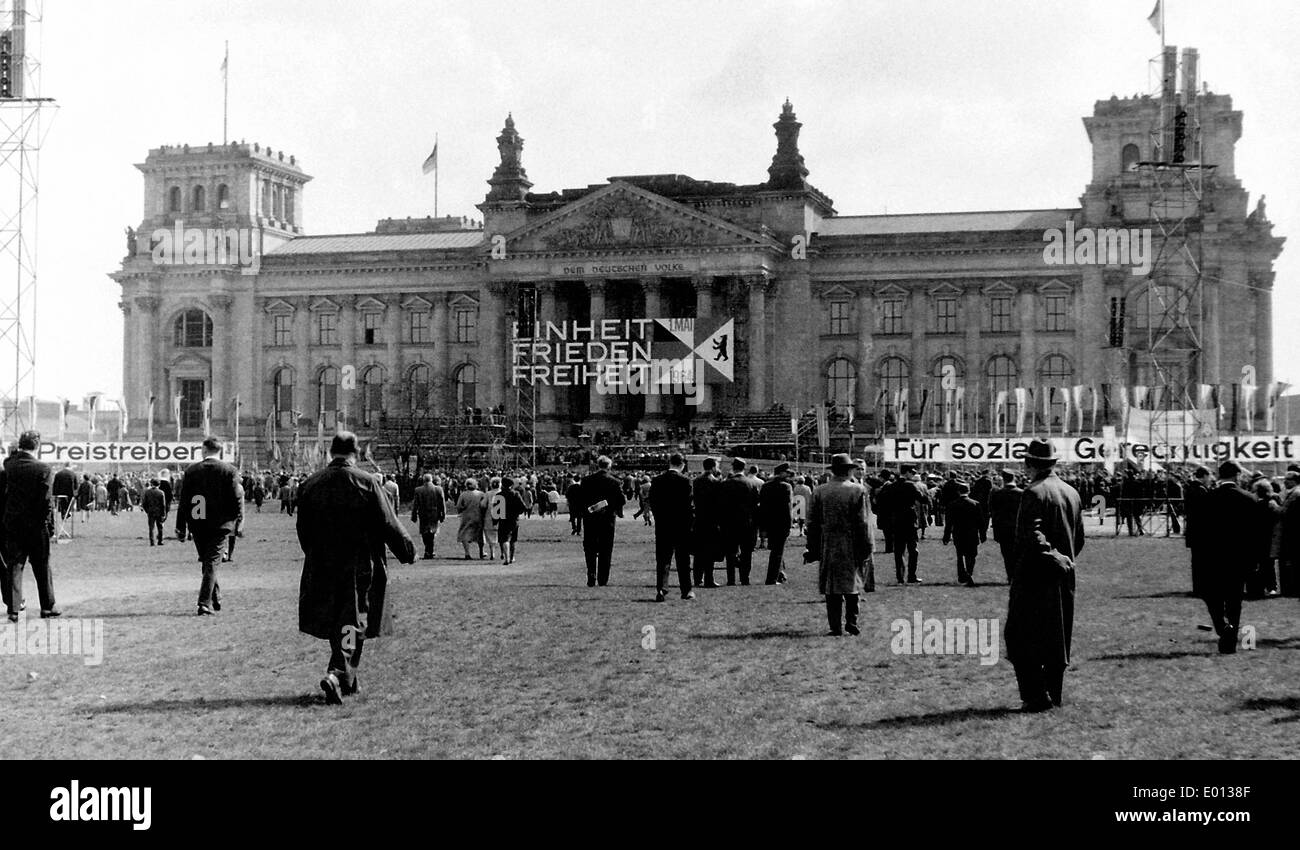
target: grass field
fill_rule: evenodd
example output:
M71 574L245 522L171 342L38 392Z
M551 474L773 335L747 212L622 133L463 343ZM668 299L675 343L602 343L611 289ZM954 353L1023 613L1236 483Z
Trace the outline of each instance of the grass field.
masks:
M756 586L699 590L697 601L654 604L650 530L633 520L620 521L611 587L587 589L580 546L564 520L524 520L518 560L513 566L455 559L454 522L440 535L438 559L390 566L398 633L367 644L360 677L363 693L340 707L326 707L318 687L329 649L295 629L300 556L288 516L250 513L234 565L222 565L223 613L210 619L193 616L200 572L191 543L148 548L141 514L96 515L54 553L56 586L65 617L103 618L103 664L88 667L77 657L0 655L0 754L8 758L453 757L781 758L882 757L977 758L1297 758L1300 748L1300 605L1292 598L1246 603L1243 621L1256 627L1258 649L1220 657L1200 602L1184 595L1189 583L1186 552L1179 539L1090 537L1080 562L1074 655L1061 712L1020 716L1011 665L983 666L975 656L894 655L890 625L894 618L1005 617L1007 591L996 547L982 549L975 590L956 586L954 557L932 531L920 550L923 586L894 586L891 556L877 555L878 592L863 596L861 637L828 637L814 568L801 565L798 537L787 548L788 585ZM655 627L655 649L643 649L643 626Z

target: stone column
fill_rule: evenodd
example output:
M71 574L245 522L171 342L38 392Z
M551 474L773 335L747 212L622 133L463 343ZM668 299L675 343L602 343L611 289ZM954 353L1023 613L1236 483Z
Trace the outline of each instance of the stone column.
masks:
M647 381L643 421L639 424L642 429L662 429L665 424L662 414L662 398L658 392L658 387L649 386L647 373ZM644 295L645 308L643 316L652 320L661 317L661 304L662 280L656 276L641 279ZM648 331L653 338L654 329L652 325Z
M1269 385L1273 380L1273 338L1271 308L1272 298L1273 272L1253 274L1249 278L1254 298L1254 334L1256 339L1254 364L1256 368L1257 386L1255 422L1257 430L1262 430L1267 410Z
M435 415L446 415L449 405L447 391L450 367L450 340L448 298L446 293L433 293L429 296L433 303L431 318L431 336L434 348L430 372L432 404ZM394 380L401 381L402 376L394 376Z
M340 385L338 402L340 410L347 412L344 421L347 429L354 429L361 421L360 406L357 402L361 397L361 377L359 365L356 361L356 346L357 327L355 305L356 295L342 295L335 298L340 306L338 321L338 332L341 345ZM353 390L346 390L342 384L342 368L351 365L356 373L357 388Z
M501 353L508 343L504 331L504 296L508 286L505 282L492 281L485 285L482 295L478 328L478 356L480 368L478 374L477 401L476 406L485 410L505 402L503 390L503 360Z
M315 378L312 372L309 348L311 330L310 323L310 297L301 296L293 300L295 308L294 318L296 342L295 361L295 408L299 414L298 418L309 417L314 421L319 416L319 401ZM297 431L298 423L295 419L294 427Z
M155 420L160 416L164 422L171 400L161 388L161 346L158 338L161 334L158 324L158 310L161 299L151 296L139 296L134 299L136 323L136 348L135 355L138 366L136 381L140 396L137 400L143 415L147 416L149 397L155 396Z
M698 274L689 281L695 288L695 319L706 320L714 315L714 279L706 274ZM714 412L714 388L708 382L708 368L700 370L703 383L698 387L699 403L695 410L696 415L709 416ZM735 351L736 342L733 338L731 350Z
M1034 332L1036 328L1035 295L1032 285L1027 285L1019 294L1019 344L1020 352L1018 386L1029 388L1031 394L1026 397L1027 410L1025 420L1027 429L1031 434L1037 430L1037 422L1041 417L1042 401L1039 397L1041 390L1037 385L1037 359L1034 342ZM1009 423L1013 428L1015 423Z
M910 395L908 402L908 431L912 432L916 429L933 430L925 426L925 420L933 422L933 397L928 400L923 421L919 402L921 389L929 390L932 397L935 388L924 343L928 321L929 302L927 294L922 290L913 290L910 295L909 316L911 335L909 355L911 361L907 389Z
M214 425L219 423L225 425L229 412L227 408L230 396L228 389L232 378L231 353L234 333L231 318L231 308L234 298L226 293L211 294L208 299L214 311L214 321L210 396L212 400L211 418Z
M768 359L766 347L766 290L767 279L762 275L747 275L742 278L748 294L748 372L749 378L748 391L749 395L748 404L751 411L761 411L767 408L767 387Z
M389 374L394 381L400 381L401 371L402 318L403 309L401 305L402 298L401 294L395 293L385 299L386 303L385 316L385 364Z
M855 387L855 396L856 418L862 418L874 411L874 399L868 377L873 374L874 354L873 331L874 317L872 309L872 296L870 290L865 288L858 292L856 299L857 343L857 359L858 363ZM793 411L797 414L803 411Z
M1223 319L1221 296L1220 270L1211 268L1205 271L1206 281L1203 285L1203 293L1201 327L1203 342L1200 367L1200 383L1217 384L1225 379L1222 368L1221 327Z
M137 361L136 340L132 332L133 314L130 300L125 298L118 304L123 316L124 338L122 361L122 397L127 407L128 415L135 415L139 420L145 412L139 405L139 391L136 385L135 372L135 365Z
M984 305L979 288L971 285L964 293L964 348L965 374L961 382L966 391L963 405L964 421L955 423L956 429L973 433L981 432L981 417L986 417L990 402L982 395L985 352L981 348L982 321Z
M544 327L546 321L559 321L556 310L555 282L548 280L537 282L537 303L536 316L538 324ZM535 384L533 390L537 403L538 415L548 418L554 417L556 410L556 391L554 386L549 385Z
M590 303L589 321L593 326L606 317L606 280L587 280L586 284ZM597 383L593 378L589 385L589 411L588 420L593 423L592 427L602 426L608 422L608 415L605 396L599 392Z

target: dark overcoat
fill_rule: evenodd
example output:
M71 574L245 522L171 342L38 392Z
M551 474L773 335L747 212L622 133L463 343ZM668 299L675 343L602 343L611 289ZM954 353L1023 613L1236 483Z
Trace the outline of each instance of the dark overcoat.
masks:
M823 594L855 594L874 591L874 581L871 571L872 542L869 527L870 510L865 486L852 481L833 479L815 490L812 497L807 526L807 560L819 562L819 592Z
M386 545L402 564L414 562L414 544L394 515L389 498L375 477L338 457L300 485L297 497L297 535L305 557L299 595L299 629L323 640L338 635L344 626L354 627L369 637L378 637L383 619L387 575L381 561L372 554Z
M420 534L436 533L440 523L446 520L446 502L444 492L440 486L433 484L424 484L415 489L412 504L412 521L418 523Z
M1049 469L1041 472L1022 494L1018 513L1014 560L1005 635L1008 658L1018 663L1053 665L1069 663L1073 624L1075 585L1074 561L1084 545L1081 499L1077 491Z

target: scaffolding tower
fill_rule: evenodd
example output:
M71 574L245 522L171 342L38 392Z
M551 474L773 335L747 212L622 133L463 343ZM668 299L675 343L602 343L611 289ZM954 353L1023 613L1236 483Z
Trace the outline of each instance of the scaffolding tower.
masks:
M39 194L39 153L44 134L43 112L53 107L53 99L40 97L40 27L43 17L43 0L0 0L0 407L0 432L5 438L14 437L35 424L36 327L37 313L37 205Z
M514 381L515 365L533 366L533 348L530 344L526 353L518 358L512 344L509 368L515 390L515 433L513 439L517 461L522 462L526 459L530 466L537 467L536 423L538 398L532 370L528 369L528 381ZM531 341L537 324L537 291L535 286L525 285L518 290L516 310L517 326L513 336L515 340L526 339Z

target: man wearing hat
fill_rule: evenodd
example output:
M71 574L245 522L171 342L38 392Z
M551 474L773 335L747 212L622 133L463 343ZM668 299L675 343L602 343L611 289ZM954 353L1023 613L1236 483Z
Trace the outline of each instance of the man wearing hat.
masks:
M1024 456L1029 483L1022 496L1017 518L1014 562L1005 630L1007 656L1013 662L1024 711L1035 712L1061 706L1064 672L1069 663L1074 611L1074 561L1084 544L1081 500L1077 491L1054 472L1058 456L1050 441L1039 438L1031 441Z
M756 519L760 488L756 479L745 475L746 465L742 459L734 458L732 462L732 474L723 480L720 523L726 556L727 584L735 586L738 572L741 585L749 585L753 554L757 541L757 528Z
M1214 523L1206 513L1205 498L1209 495L1210 471L1204 466L1196 466L1192 479L1186 486L1184 500L1185 546L1190 552L1191 581L1193 595L1203 600L1208 586L1206 570L1210 563L1205 549L1214 531Z
M847 454L835 454L830 463L831 480L814 490L809 512L807 547L804 557L805 562L819 562L819 592L825 595L830 635L858 635L859 593L875 590L871 559L872 543L869 527L869 504L865 487L849 479L856 465Z
M328 704L342 704L342 697L358 692L356 672L365 639L380 636L383 619L387 578L382 557L374 557L386 545L403 565L415 561L415 546L395 514L383 485L373 476L356 467L357 439L351 432L340 431L331 440L331 464L304 480L297 495L297 536L305 557L299 596L299 630L329 642L331 653L326 676L319 682Z
M917 573L918 557L918 516L929 503L929 497L921 484L909 478L915 473L915 466L904 465L896 479L885 487L880 496L883 511L888 518L892 534L893 552L898 583L920 583ZM906 579L904 572L904 552L907 557Z
M1291 463L1287 470L1284 481L1282 528L1282 538L1279 556L1279 591L1282 596L1291 597L1300 597L1300 466Z
M696 587L718 588L714 576L714 564L721 559L721 533L719 528L721 511L722 485L715 458L707 457L702 460L702 473L692 481L692 495L695 513L692 529L692 540L694 553L693 582Z
M767 538L769 550L769 561L765 584L772 585L785 582L783 551L790 533L793 504L793 489L790 481L792 477L790 464L782 462L775 467L773 477L762 485L759 494L759 523Z
M1219 652L1224 655L1236 652L1244 586L1249 570L1249 560L1242 552L1242 541L1257 533L1259 504L1255 496L1240 487L1241 468L1235 461L1227 460L1218 467L1218 483L1204 499L1204 516L1212 517L1215 533L1202 529L1206 562L1204 566L1205 588L1204 596L1215 630L1219 637Z
M964 482L957 482L954 488L956 495L948 504L946 512L947 516L942 541L944 546L953 541L957 556L958 583L970 587L975 587L973 575L983 522L982 512L978 503L970 495L970 486Z
M999 474L1003 485L991 493L989 499L989 517L995 541L999 544L1008 584L1011 582L1014 560L1016 528L1016 522L1023 490L1017 485L1015 472L1005 469Z
M655 524L656 590L656 602L663 602L667 596L669 566L675 559L678 575L679 589L683 600L695 599L690 568L691 533L694 514L691 481L685 474L685 460L681 454L674 452L669 457L669 469L654 478L649 487L646 504L657 520Z
M223 444L220 438L210 435L202 442L203 460L189 466L184 473L176 498L177 505L176 534L180 541L192 536L202 567L202 578L197 604L197 615L208 616L221 610L221 597L216 568L224 553L226 536L232 534L242 513L243 493L238 472L233 465L221 460Z

